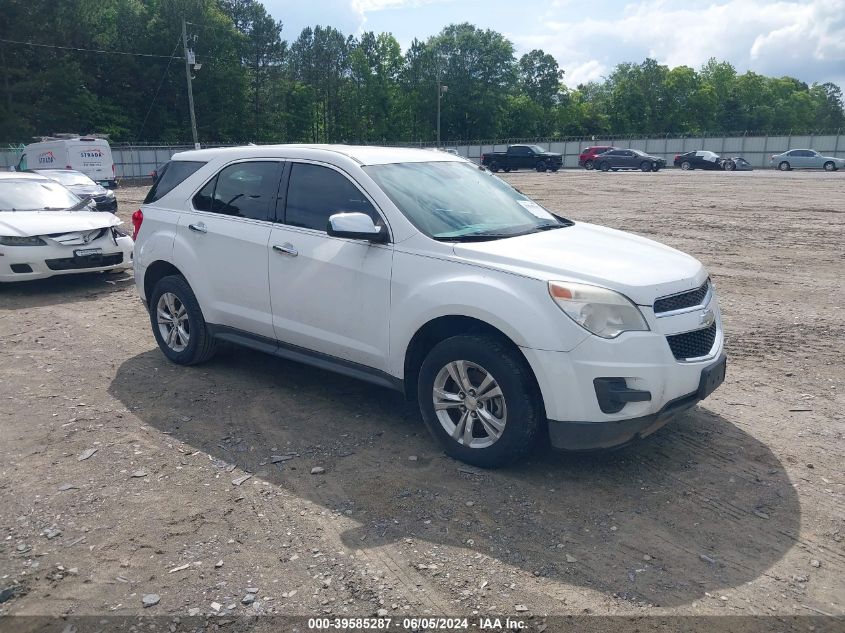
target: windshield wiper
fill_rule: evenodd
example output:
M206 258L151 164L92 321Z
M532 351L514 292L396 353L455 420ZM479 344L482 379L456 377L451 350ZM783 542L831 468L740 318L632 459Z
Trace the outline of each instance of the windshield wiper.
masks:
M435 237L435 240L447 242L459 242L482 241L488 241L506 238L515 236L514 234L494 233L472 233L470 234L454 236Z

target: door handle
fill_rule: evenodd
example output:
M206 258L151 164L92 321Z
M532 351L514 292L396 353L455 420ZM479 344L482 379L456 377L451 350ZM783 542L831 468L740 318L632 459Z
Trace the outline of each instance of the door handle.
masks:
M189 224L188 227L191 231L204 234L208 231L206 227L202 222L198 224Z
M294 257L298 255L298 251L290 243L286 243L282 245L273 245L273 250L277 252L292 256Z

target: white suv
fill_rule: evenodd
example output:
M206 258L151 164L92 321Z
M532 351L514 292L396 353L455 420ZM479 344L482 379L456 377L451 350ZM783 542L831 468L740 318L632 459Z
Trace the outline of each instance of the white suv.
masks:
M417 401L426 424L451 456L479 466L496 466L523 454L543 431L559 449L584 450L617 446L653 432L674 415L708 396L724 379L726 363L718 301L705 269L695 258L647 239L607 228L558 218L495 176L456 156L419 150L371 147L289 145L200 150L181 153L165 166L134 219L136 234L134 268L138 290L149 308L153 332L164 354L179 365L207 361L221 339L398 389Z

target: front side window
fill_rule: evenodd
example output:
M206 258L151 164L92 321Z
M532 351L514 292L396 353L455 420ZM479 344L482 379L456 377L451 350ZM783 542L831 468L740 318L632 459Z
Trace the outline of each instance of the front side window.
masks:
M358 188L347 178L335 170L322 166L304 163L293 163L286 197L285 224L322 231L326 231L329 217L334 214L344 212L359 212L368 214L378 226L380 222L380 217L372 205Z
M207 163L198 161L183 161L175 160L167 163L158 171L157 178L144 200L145 205L158 200L168 193Z
M466 163L449 161L386 164L366 166L365 170L406 217L423 233L437 240L460 241L500 239L550 229L571 226L571 222L558 218L495 176Z
M236 217L260 220L268 220L272 201L274 201L278 188L281 172L281 163L274 161L256 161L232 164L224 168L193 197L194 209Z

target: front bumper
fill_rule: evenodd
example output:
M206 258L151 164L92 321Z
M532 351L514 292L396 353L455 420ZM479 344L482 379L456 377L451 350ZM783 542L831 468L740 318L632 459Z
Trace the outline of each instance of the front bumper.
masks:
M670 421L676 416L694 406L708 395L704 391L701 378L698 390L669 401L657 412L638 417L613 421L604 423L548 420L548 426L551 444L557 449L569 451L587 451L619 447L652 434ZM723 353L716 361L704 369L716 368L727 361Z
M84 245L62 245L51 243L45 246L36 246L14 247L0 246L0 282L13 282L42 279L58 275L125 269L131 267L134 244L130 236L122 236L113 241L110 234ZM74 251L86 248L100 248L102 253L100 258L94 257L84 258L75 256Z
M109 197L105 197L99 198L95 198L96 209L99 211L116 212L118 208L117 199L113 196Z
M538 381L553 444L558 448L580 450L613 446L647 434L662 425L674 414L700 401L702 373L716 363L723 355L724 339L716 294L711 292L704 298L705 304L656 315L651 307L640 307L650 329L642 332L628 332L609 340L590 335L568 352L521 348ZM678 335L695 334L714 328L714 333L708 341L709 351L677 346ZM703 320L711 322L704 328Z

